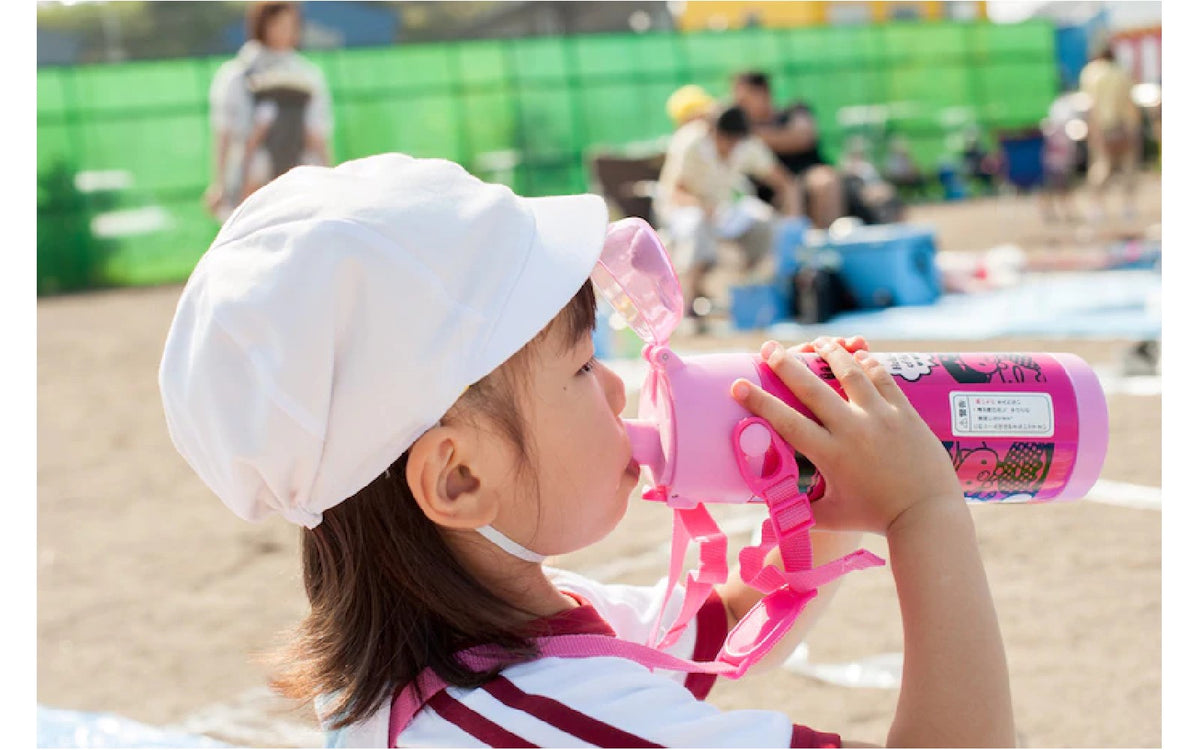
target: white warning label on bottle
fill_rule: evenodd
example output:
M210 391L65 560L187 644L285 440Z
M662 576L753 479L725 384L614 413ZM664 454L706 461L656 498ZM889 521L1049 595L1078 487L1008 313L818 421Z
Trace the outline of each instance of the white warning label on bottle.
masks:
M1046 393L1008 392L973 392L951 391L950 396L953 435L977 437L1052 437L1054 433L1053 404L1051 396Z

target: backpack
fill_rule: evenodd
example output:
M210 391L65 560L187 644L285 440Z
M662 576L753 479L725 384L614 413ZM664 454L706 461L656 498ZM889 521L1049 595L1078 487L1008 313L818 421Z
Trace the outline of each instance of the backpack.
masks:
M838 269L833 264L826 262L801 265L792 277L793 289L793 309L791 313L797 321L804 324L824 323L839 313L856 308L854 300Z
M270 122L263 144L271 162L270 179L274 179L301 163L305 146L307 109L313 97L313 84L301 71L284 64L269 65L261 56L245 70L245 82L256 113L265 112L269 114Z

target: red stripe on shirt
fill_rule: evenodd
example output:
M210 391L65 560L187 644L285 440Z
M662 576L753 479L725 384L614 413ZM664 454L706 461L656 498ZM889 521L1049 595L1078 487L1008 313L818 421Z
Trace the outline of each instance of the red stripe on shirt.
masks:
M533 748L537 746L512 733L449 696L446 690L441 690L428 700L427 705L443 718L490 747L517 748Z
M728 633L728 619L723 601L715 589L697 612L697 636L692 661L713 661L723 646ZM683 685L699 700L704 700L714 686L716 679L716 674L689 673Z
M548 697L526 693L505 677L500 676L483 685L483 689L509 707L526 713L560 730L568 733L587 743L601 747L649 748L665 747L632 734L578 711Z
M794 725L790 744L791 748L841 748L843 743L839 734L819 732L801 725Z

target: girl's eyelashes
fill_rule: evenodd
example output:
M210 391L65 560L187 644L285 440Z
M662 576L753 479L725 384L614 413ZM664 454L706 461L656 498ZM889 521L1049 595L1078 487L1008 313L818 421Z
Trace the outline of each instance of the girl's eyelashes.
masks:
M588 374L592 372L595 368L598 363L594 355L579 369L579 374Z

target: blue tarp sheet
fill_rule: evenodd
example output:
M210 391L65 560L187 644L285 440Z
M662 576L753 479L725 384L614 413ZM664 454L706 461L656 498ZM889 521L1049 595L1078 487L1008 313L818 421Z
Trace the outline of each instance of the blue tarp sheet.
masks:
M1051 337L1158 339L1161 335L1161 271L1136 269L1095 272L1059 273L1028 277L1015 287L985 292L943 295L935 304L842 313L824 324L804 325L786 321L767 328L767 335L782 340L801 340L824 334L840 335L861 334L870 339L977 339L1026 336Z
M231 746L206 737L163 730L109 713L84 712L52 708L38 705L37 710L37 747L42 748L222 748Z

